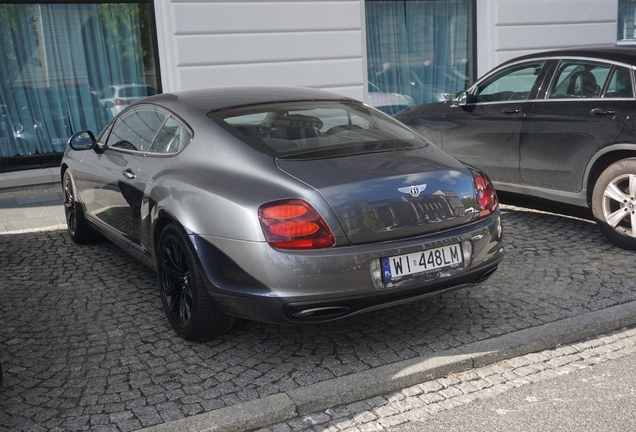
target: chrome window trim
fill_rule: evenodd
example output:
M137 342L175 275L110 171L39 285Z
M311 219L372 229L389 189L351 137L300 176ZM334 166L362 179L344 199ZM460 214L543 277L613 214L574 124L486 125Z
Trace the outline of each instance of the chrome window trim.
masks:
M528 62L537 61L549 61L553 60L560 63L563 60L570 60L593 61L608 64L611 66L620 66L629 68L632 72L632 81L633 95L632 99L628 98L585 98L586 101L603 100L615 100L620 101L631 100L635 98L636 87L634 84L636 72L636 65L610 60L602 59L595 57L563 56L544 56L534 58L521 60L504 64L494 69L480 79L466 90L472 94L474 89L481 83L493 75L506 68L512 66ZM517 102L519 103L553 101L564 101L573 99L551 99L547 98L549 92L547 91L543 98L528 99ZM487 105L506 104L513 101L496 101L492 102L475 102L467 104L467 106L480 105ZM555 76L555 72L553 72L550 81L549 89Z

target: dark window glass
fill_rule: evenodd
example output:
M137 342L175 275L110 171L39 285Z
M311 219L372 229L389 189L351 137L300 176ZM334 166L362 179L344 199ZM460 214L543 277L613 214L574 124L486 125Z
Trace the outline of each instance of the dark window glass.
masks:
M632 69L630 68L617 66L614 69L608 83L606 92L604 97L609 98L634 98L633 92Z
M21 158L48 157L50 161L56 161L54 155L61 155L71 134L83 130L90 130L97 134L114 116L140 96L120 101L113 98L117 86L135 84L146 91L157 88L157 80L149 0L140 0L136 3L108 2L96 0L90 3L54 3L0 4L0 103L1 107L0 128L0 158L10 164ZM12 169L3 165L2 170Z
M266 154L276 157L283 156L305 158L388 151L423 146L428 143L415 135L406 127L388 116L368 108L364 104L331 102L298 102L263 105L212 113L209 116L245 142Z
M366 0L365 4L367 43L367 66L369 86L369 103L390 114L414 105L451 99L457 92L466 88L469 81L472 81L474 57L473 46L473 29L474 1L469 0L427 1L384 1Z
M149 150L154 139L167 117L165 113L151 107L140 107L132 109L121 116L115 123L106 143L106 147L111 147L134 151L145 152Z
M596 98L600 97L600 92L605 82L610 71L611 65L603 63L584 61L571 61L562 61L557 70L550 88L549 98L553 99L570 98Z
M500 71L480 83L471 99L471 102L495 102L515 100L523 100L527 99L546 61L537 61L535 62L519 64L511 66Z
M188 145L192 138L192 132L184 124L173 117L170 117L163 125L151 147L150 152L166 154L177 153Z

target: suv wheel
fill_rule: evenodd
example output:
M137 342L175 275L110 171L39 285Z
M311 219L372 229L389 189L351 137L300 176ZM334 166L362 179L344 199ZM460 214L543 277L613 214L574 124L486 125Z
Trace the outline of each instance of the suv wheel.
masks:
M606 168L596 181L593 191L592 200L592 210L596 221L602 233L614 244L625 249L636 250L636 158L629 158L618 161Z

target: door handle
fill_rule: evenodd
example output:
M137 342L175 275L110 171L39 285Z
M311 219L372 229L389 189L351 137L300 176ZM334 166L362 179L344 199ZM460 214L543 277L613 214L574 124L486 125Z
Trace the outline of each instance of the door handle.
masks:
M502 113L507 114L516 114L520 112L520 110L519 108L515 108L509 107L501 110Z
M591 110L591 114L602 115L614 115L616 112L616 110L612 108L608 109L596 108Z
M122 174L128 179L135 179L136 175L133 173L131 169L127 169L122 172Z

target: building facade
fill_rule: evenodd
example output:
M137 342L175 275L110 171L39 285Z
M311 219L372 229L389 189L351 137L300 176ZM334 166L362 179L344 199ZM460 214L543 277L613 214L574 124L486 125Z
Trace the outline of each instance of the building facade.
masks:
M0 173L58 165L69 134L86 129L97 132L116 114L136 99L153 93L221 86L265 85L288 85L318 88L361 99L391 114L407 106L449 98L496 65L517 55L554 48L633 42L636 0L232 0L141 0L81 1L35 0L0 2Z

